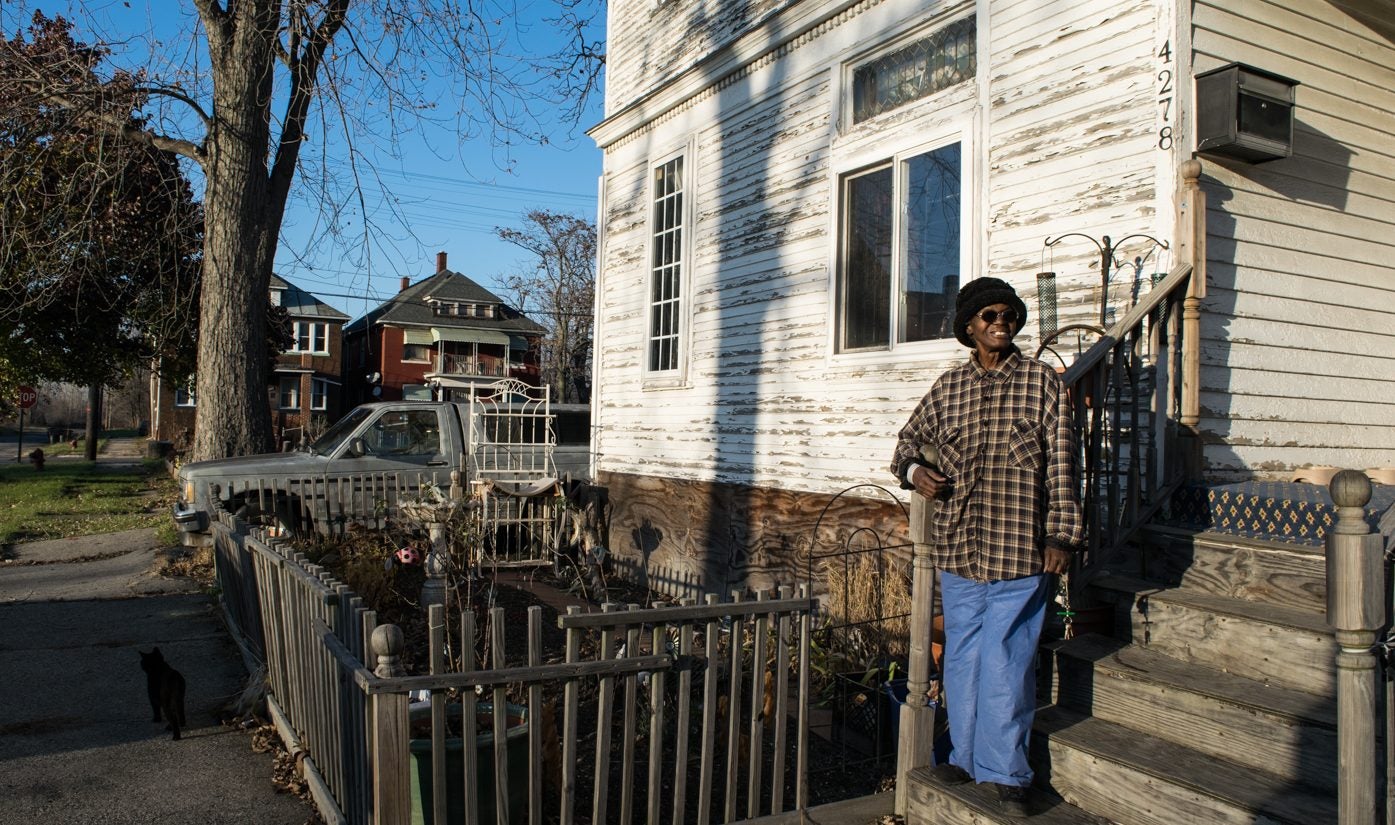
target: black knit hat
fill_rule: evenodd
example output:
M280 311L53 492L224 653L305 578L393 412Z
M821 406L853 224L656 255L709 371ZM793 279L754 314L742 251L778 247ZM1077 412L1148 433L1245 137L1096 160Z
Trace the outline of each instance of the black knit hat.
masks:
M960 342L971 349L976 346L967 331L970 320L985 307L1001 303L1006 304L1017 312L1019 318L1015 329L1020 330L1026 322L1027 314L1026 306L1011 285L1000 279L989 277L982 277L970 281L961 288L957 295L955 315L955 335Z

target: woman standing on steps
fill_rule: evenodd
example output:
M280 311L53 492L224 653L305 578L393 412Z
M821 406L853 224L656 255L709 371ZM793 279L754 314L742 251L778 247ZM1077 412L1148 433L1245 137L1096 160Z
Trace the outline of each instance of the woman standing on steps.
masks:
M1026 319L1026 306L1009 284L996 278L978 278L963 286L956 299L956 338L973 351L968 361L939 377L900 432L891 468L903 487L941 501L932 521L933 560L939 570L945 627L944 686L953 747L948 761L931 772L945 784L992 783L1004 813L1028 816L1028 791L1033 775L1026 756L1035 706L1034 660L1048 601L1048 574L1064 574L1084 534L1072 463L1073 441L1066 395L1055 370L1021 353L1012 341ZM925 447L939 458L934 465L921 457Z

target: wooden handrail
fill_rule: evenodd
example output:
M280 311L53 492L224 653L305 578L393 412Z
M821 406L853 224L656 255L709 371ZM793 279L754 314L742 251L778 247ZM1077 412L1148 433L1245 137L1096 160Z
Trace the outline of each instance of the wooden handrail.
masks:
M1185 262L1179 264L1097 342L1068 367L1062 377L1063 383L1068 387L1074 386L1079 380L1101 363L1126 334L1170 297L1171 293L1187 282L1193 271L1192 263Z

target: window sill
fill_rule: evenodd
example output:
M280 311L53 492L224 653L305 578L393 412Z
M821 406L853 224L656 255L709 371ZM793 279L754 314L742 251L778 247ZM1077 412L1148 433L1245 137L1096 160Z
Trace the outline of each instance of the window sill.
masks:
M667 377L645 377L642 381L641 389L644 391L659 390L688 389L689 386L685 379L679 376Z
M831 363L837 365L850 365L872 367L899 368L923 364L928 361L943 361L957 359L962 352L966 358L968 350L955 339L947 338L908 344L901 344L892 349L864 350L834 353L830 358Z

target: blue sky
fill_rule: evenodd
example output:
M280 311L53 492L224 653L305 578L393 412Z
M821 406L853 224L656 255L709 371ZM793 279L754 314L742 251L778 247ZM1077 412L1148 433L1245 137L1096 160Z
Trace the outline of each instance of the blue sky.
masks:
M392 219L389 228L398 240L374 251L371 279L345 259L356 260L362 250L325 249L315 251L307 261L301 259L314 231L315 212L305 205L289 210L277 256L277 273L355 318L397 292L403 275L415 281L434 273L437 251L447 252L449 267L498 292L500 276L529 268L524 251L497 238L495 226L522 227L521 214L534 207L579 214L594 221L601 156L594 143L577 128L578 136L563 144L514 150L517 161L512 172L500 171L492 160L493 148L486 143L468 145L456 156L444 160L422 151L406 162L385 161L376 168L394 189L407 224Z
M584 132L601 118L601 96L598 90L580 121L574 124L545 119L539 126L547 133L548 144L510 146L507 161L489 140L481 137L461 144L452 128L430 125L412 137L415 142L390 155L363 142L358 146L397 202L397 216L385 204L385 192L375 187L364 189L362 210L370 214L377 228L366 248L362 241L362 214L352 201L336 220L350 240L342 245L325 241L319 230L320 210L301 179L289 202L276 261L276 272L354 318L396 293L403 275L415 281L434 272L437 251L447 252L449 267L498 292L502 276L529 268L527 254L496 237L495 227L522 227L521 214L537 207L595 218L597 183L602 155ZM190 5L169 0L0 0L0 23L7 38L26 25L35 7L74 21L79 39L130 38L132 43L165 35L167 44L180 42L171 32L190 21ZM552 0L539 3L522 13L544 14ZM118 52L113 63L129 67ZM131 58L143 52L132 45Z

